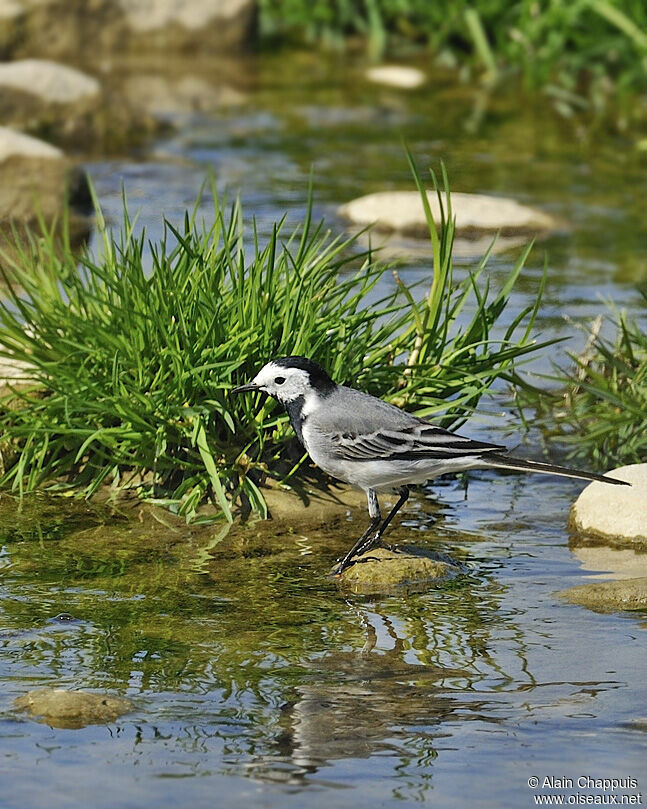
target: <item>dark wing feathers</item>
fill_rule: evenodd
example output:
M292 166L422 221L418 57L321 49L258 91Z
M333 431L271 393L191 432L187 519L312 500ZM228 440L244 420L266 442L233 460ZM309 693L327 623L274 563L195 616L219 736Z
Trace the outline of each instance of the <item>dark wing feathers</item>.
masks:
M492 452L501 452L506 447L477 441L457 435L424 422L392 429L381 429L370 433L356 434L349 432L333 434L331 438L336 459L354 461L396 460L451 459L472 455L481 455Z

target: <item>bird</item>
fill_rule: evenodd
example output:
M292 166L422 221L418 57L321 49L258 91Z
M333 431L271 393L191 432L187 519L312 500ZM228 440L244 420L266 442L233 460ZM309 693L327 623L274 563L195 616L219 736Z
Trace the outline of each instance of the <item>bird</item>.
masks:
M619 485L631 485L624 481L608 476L510 456L505 446L476 440L449 431L365 392L334 382L324 368L313 360L302 356L285 356L267 362L251 381L232 389L232 393L262 392L276 399L287 411L294 432L314 463L327 474L361 489L366 493L370 523L362 535L334 569L333 575L339 576L369 551L382 543L382 536L408 498L411 486L425 483L441 475L477 469L492 469L539 473ZM378 493L396 491L399 498L384 520L381 514Z

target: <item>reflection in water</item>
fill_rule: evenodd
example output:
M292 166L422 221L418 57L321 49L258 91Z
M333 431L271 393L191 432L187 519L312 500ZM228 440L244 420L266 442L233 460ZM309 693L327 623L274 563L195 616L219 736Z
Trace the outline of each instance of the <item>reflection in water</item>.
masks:
M332 528L312 532L304 524L293 534L270 522L226 531L157 520L138 505L134 522L126 506L117 513L35 498L21 508L0 500L0 540L4 543L0 675L5 686L1 704L10 717L0 726L0 749L8 749L18 773L38 762L42 784L57 780L62 756L79 783L119 772L125 795L137 796L139 778L161 808L189 799L199 807L202 781L226 795L247 794L237 778L264 790L289 790L268 801L278 807L288 793L361 785L359 805L374 806L373 784L391 799L425 800L431 788L453 806L453 791L442 785L448 759L469 753L470 761L491 749L505 751L506 740L526 727L597 720L598 713L625 685L598 653L586 659L586 645L573 658L573 631L579 643L586 634L553 619L565 609L546 596L546 585L528 587L525 570L538 562L526 535L521 551L513 552L510 531L496 543L485 534L455 534L436 505L418 496L393 538L454 555L471 571L424 593L402 593L376 599L345 596L325 573L364 518L363 508ZM135 704L134 713L103 729L56 732L9 711L13 697L44 684L126 694ZM13 780L23 791L13 804L28 805L34 784L22 776ZM497 504L496 514L507 513L512 531L523 532L523 523L505 503ZM508 578L502 560L508 556L518 568ZM488 764L473 765L487 779ZM505 491L518 492L516 480Z
M571 550L581 563L585 571L591 571L586 580L593 578L600 579L621 579L647 576L647 553L643 551L637 551L632 548L616 548L598 544L587 545L571 537L570 546Z
M293 697L282 706L280 723L282 730L271 754L253 762L249 769L258 778L288 778L291 783L299 782L332 761L345 758L365 758L383 752L391 753L405 761L411 754L412 729L424 727L424 732L415 734L416 755L428 764L435 758L434 739L442 722L467 705L452 697L443 695L442 683L449 677L469 678L469 672L405 663L407 642L396 635L388 617L364 612L367 636L363 649L356 652L332 652L312 661L303 682L295 687ZM393 640L393 648L380 653L373 651L378 639L376 617Z

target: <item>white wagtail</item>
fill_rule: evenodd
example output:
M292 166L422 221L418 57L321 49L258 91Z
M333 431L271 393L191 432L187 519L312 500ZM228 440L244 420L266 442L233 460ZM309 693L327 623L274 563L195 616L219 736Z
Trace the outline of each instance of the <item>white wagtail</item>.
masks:
M287 410L294 431L314 462L326 473L364 490L367 494L370 525L334 570L338 575L363 554L380 543L383 533L409 496L409 486L426 482L444 474L484 468L543 473L623 485L630 485L615 478L507 456L505 446L476 441L445 430L366 393L335 383L321 366L309 359L297 355L269 361L249 383L233 389L233 393L261 391L277 399ZM382 521L377 492L398 491L399 499L386 518Z

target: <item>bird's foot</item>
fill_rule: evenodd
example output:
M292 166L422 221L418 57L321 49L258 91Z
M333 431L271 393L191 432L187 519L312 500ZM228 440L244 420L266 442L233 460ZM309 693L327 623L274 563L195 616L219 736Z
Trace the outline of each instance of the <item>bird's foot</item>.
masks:
M387 550L397 554L403 553L404 549L397 545L389 543L380 540L372 547L375 547Z
M343 572L356 564L371 561L381 561L378 557L365 555L361 555L353 558L344 565L338 565L332 572L330 576L337 579L341 578Z
M331 573L329 574L331 578L340 578L343 572L354 564L355 560L354 558L352 559L343 561L335 567Z

